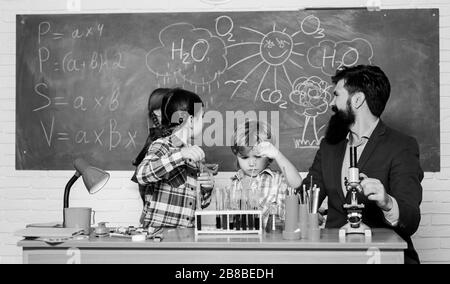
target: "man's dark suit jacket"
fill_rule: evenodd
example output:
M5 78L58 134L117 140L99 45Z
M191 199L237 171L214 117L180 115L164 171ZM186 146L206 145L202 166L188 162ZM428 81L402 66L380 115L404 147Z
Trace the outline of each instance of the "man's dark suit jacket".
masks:
M415 233L418 228L421 217L419 208L422 200L422 191L421 182L423 178L423 172L420 165L418 144L415 139L388 127L380 120L373 132L362 153L358 153L359 158L358 165L359 171L371 178L379 179L384 186L387 193L396 199L399 209L399 222L394 229L408 244L408 248L405 252L405 263L419 263L419 257L414 248L410 237ZM326 228L339 228L347 223L347 217L343 205L346 200L341 185L341 171L347 143L346 139L335 145L328 144L323 138L307 177L303 182L308 188L311 174L313 178L313 183L320 187L319 205L328 195L328 214L326 224ZM363 214L363 222L372 228L386 227L391 228L385 220L382 210L372 201L359 194L359 200L366 205Z

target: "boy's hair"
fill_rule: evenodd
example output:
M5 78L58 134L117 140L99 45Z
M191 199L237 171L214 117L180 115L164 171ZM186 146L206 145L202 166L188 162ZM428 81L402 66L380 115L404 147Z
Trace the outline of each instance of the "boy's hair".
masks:
M179 88L174 88L176 89L171 89L167 95L163 97L161 109L162 116L161 118L162 126L171 129L184 123L186 118L185 117L186 113L190 115L195 116L196 112L200 111L199 105L204 106L203 102L200 97L196 94L187 90Z
M242 124L238 124L235 129L232 139L232 144L231 149L234 155L246 156L256 145L260 143L266 141L275 144L275 140L271 132L270 125L264 122L260 121L256 121L247 121Z
M379 67L370 65L356 65L358 66L345 67L338 69L332 79L333 84L337 84L340 80L344 79L344 86L349 93L352 94L356 92L360 92L364 93L368 106L372 114L377 117L380 117L384 110L390 95L390 89L391 91L390 83L386 75Z

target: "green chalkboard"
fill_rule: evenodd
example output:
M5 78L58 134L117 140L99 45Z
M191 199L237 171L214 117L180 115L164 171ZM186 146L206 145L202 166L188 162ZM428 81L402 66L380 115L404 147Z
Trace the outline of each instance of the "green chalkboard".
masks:
M146 108L149 92L158 87L181 87L199 93L210 111L217 111L222 114L224 124L240 111L249 116L264 117L276 128L279 147L301 171L306 171L311 164L331 113L329 106L332 90L330 78L338 67L369 63L379 65L391 80L392 94L383 118L389 125L417 138L420 145L422 167L427 171L440 171L439 90L439 13L437 9L367 11L362 9L296 11L171 13L28 15L17 15L16 80L16 170L72 170L72 160L82 156L99 167L109 170L132 170L131 161L141 148L149 131ZM215 133L215 145L204 145L208 161L221 163L221 171L235 170L235 160L228 146L230 135L224 126L222 133ZM205 130L209 126L220 121L205 122Z

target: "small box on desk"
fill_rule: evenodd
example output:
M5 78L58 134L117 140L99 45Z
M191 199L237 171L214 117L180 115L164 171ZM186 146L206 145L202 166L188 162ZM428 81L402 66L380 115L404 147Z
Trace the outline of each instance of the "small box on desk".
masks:
M195 235L204 234L257 234L262 235L262 210L209 210L201 211L197 210L195 213ZM212 216L210 215L216 216L216 225L203 225L201 221L201 216Z

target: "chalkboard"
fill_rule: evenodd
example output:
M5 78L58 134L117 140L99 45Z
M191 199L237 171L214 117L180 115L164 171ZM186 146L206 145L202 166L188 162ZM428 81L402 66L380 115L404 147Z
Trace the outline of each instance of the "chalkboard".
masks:
M439 83L439 13L437 9L392 10L370 11L362 9L293 11L173 13L27 15L17 15L16 95L16 170L70 170L75 157L83 157L99 167L109 170L132 170L131 162L143 145L148 134L147 103L149 92L158 87L180 87L199 93L209 110L222 113L224 125L228 115L241 111L245 114L266 115L272 126L279 130L277 143L284 154L302 171L306 171L311 164L331 114L330 105L332 89L330 77L338 67L369 63L381 66L391 80L392 94L383 118L387 124L415 137L419 141L422 167L427 171L440 171ZM235 160L228 146L204 146L208 162L219 162L221 171L235 170ZM228 145L229 134L224 132L215 145ZM205 124L205 129L217 122L213 120Z

